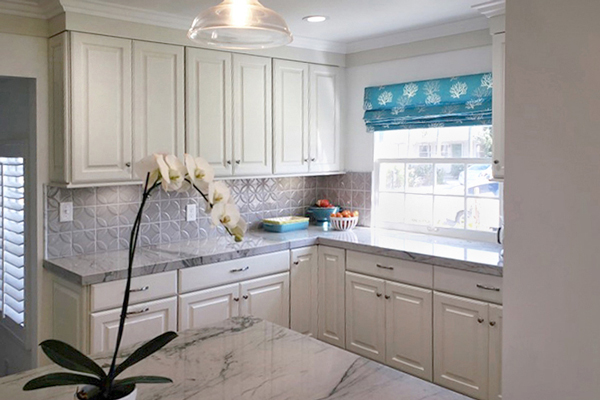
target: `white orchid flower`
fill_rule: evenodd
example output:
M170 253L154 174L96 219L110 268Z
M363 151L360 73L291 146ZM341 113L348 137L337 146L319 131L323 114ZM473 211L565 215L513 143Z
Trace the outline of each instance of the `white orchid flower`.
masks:
M235 242L241 242L247 230L247 225L246 221L242 218L240 218L237 224L234 228L231 229L231 232L235 238Z
M189 154L185 154L185 165L187 169L188 175L192 183L204 192L208 192L209 184L213 182L214 178L214 171L212 167L205 159L199 157L195 158Z
M214 206L220 203L228 203L231 198L231 194L230 190L228 186L222 182L210 182L208 189L208 201Z
M211 212L211 218L214 225L221 223L228 229L234 229L238 224L240 220L240 213L238 209L234 204L221 202L214 206Z
M185 188L184 184L185 184L186 169L179 159L173 155L167 155L162 159L157 159L159 165L161 178L162 178L162 186L165 191L178 191Z
M159 159L164 159L164 154L156 153L148 156L135 163L134 167L134 171L136 175L140 178L145 181L149 173L149 184L152 185L157 181L160 176Z

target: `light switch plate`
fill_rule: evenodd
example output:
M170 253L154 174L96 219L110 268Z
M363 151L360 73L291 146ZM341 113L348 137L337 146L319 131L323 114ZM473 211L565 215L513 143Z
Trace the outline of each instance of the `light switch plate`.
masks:
M195 221L197 217L197 205L195 204L188 204L186 207L186 221Z
M62 222L68 222L73 221L73 203L71 202L61 202L60 204L60 208L59 221Z

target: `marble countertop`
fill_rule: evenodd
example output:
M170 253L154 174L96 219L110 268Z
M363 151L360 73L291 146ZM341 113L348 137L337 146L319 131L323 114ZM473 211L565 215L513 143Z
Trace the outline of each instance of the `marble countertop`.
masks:
M230 260L250 256L309 246L317 244L374 254L497 276L502 276L503 271L500 245L380 229L358 228L351 231L325 231L321 228L311 226L310 229L280 234L261 231L251 231L241 243L235 243L231 237L223 237L138 248L134 262L133 276L139 276ZM44 267L56 274L75 283L87 285L123 279L127 277L127 250L78 256L44 261Z
M171 377L173 384L155 385L138 385L138 400L185 400L189 399L218 400L242 399L249 400L269 399L294 400L338 399L421 400L425 399L448 400L469 400L467 397L324 343L270 323L249 317L239 317L208 328L182 332L178 338L149 358L127 370L123 377L135 375L155 375ZM50 366L0 379L0 398L15 400L64 400L73 398L75 387L63 387L24 392L20 389L28 380L46 373L60 371L60 367ZM100 365L108 366L110 359L108 355L96 357Z

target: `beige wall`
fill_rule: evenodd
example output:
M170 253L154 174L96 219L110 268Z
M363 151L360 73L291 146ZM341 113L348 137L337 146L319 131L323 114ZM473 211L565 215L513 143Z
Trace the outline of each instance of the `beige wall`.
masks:
M598 400L600 396L600 90L600 0L561 1L557 0L508 0L506 20L506 164L505 197L506 234L505 238L503 395L505 400Z
M47 64L47 39L39 37L0 33L0 76L26 77L36 79L36 105L37 109L36 130L31 132L29 162L27 168L31 168L32 176L36 177L31 187L27 189L29 194L28 199L36 199L28 203L26 211L27 217L26 223L35 223L36 231L33 236L26 238L29 259L26 270L27 292L26 321L28 335L23 346L9 339L6 332L0 327L0 361L4 370L4 358L10 358L10 373L36 364L37 356L35 351L38 340L37 330L38 322L38 294L41 290L41 280L36 279L41 273L43 255L41 251L43 247L43 184L49 180L47 175L48 167L48 99Z

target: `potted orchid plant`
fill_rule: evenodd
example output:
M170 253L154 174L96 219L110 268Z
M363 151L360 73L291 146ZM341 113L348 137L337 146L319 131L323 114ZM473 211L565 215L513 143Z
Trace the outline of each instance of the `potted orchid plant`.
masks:
M155 376L140 376L117 379L126 369L148 357L177 337L176 332L167 332L145 343L117 366L117 360L124 331L130 293L133 265L143 212L147 201L153 192L161 187L166 192L182 191L194 188L206 202L214 225L221 225L238 242L242 240L246 231L246 225L233 201L228 187L223 182L214 182L214 171L206 160L186 155L183 163L174 155L154 154L136 163L134 170L139 177L145 180L141 203L131 231L129 245L127 278L121 311L120 320L115 349L109 369L106 371L91 359L68 344L55 340L44 341L40 345L45 354L54 362L60 366L74 372L51 373L31 380L25 384L23 390L33 390L51 387L70 385L84 385L76 391L75 398L79 400L134 400L137 394L136 384L172 383L170 378Z

